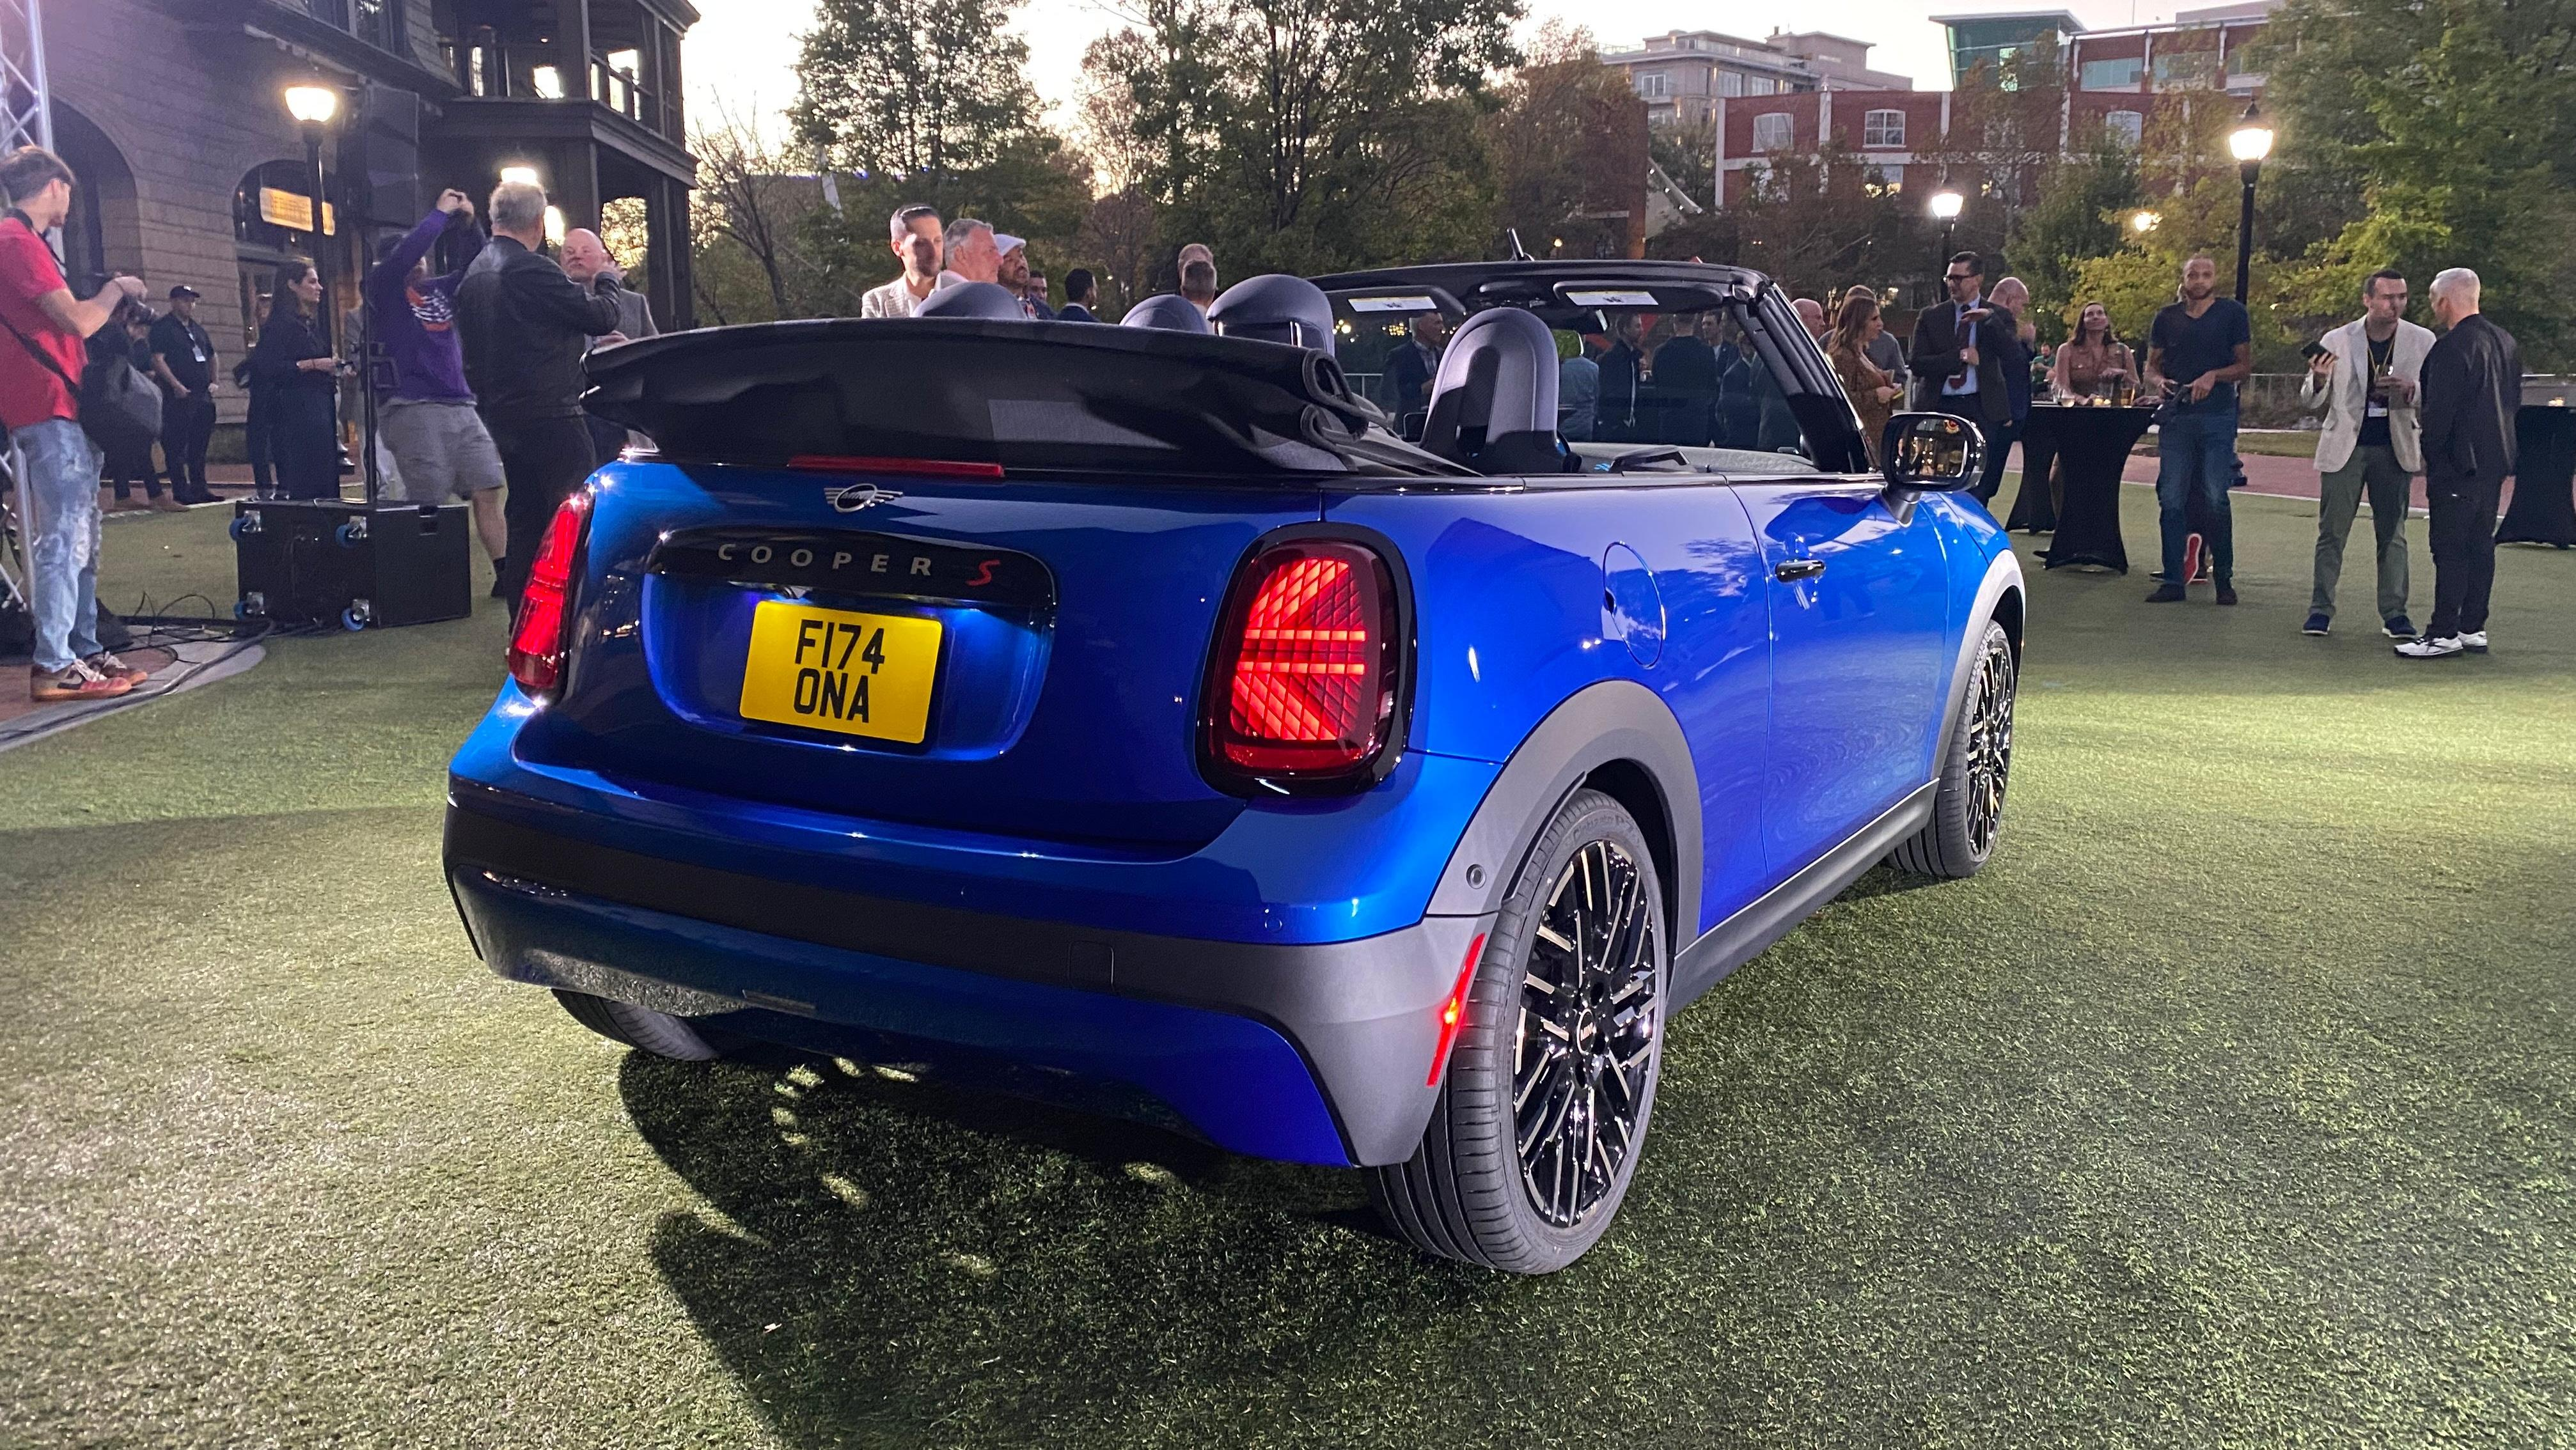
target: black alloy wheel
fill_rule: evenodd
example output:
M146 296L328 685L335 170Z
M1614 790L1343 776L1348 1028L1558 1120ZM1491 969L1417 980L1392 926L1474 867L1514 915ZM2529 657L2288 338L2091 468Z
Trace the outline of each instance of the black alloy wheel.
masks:
M1646 879L1635 859L1613 841L1598 838L1585 844L1559 873L1536 925L1521 985L1514 1071L1515 1142L1524 1185L1542 1218L1558 1228L1574 1228L1601 1205L1635 1147L1645 1116L1644 1067L1656 1047L1660 1024L1660 950L1654 914L1645 903Z
M1422 1141L1407 1163L1369 1170L1372 1197L1395 1234L1427 1253L1515 1273L1549 1273L1579 1258L1610 1226L1638 1167L1660 1074L1670 946L1660 876L1644 833L1623 805L1604 793L1579 788L1554 810L1512 874L1467 994L1457 1036Z
M2010 766L2015 698L2015 666L2006 640L1988 639L1970 686L1965 727L1968 731L1966 784L1967 834L1970 847L1981 859L1991 852L2001 824Z
M1991 620L1984 625L1977 654L1943 758L1931 817L1915 835L1890 852L1889 862L1902 870L1952 879L1973 875L1991 856L2001 838L2012 751L2018 659L2006 630Z

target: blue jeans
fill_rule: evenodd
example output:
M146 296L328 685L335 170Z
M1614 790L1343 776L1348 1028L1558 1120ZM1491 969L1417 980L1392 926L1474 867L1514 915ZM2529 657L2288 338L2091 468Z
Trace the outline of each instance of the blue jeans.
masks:
M2186 540L2196 524L2205 537L2214 579L2222 586L2232 581L2232 518L2227 493L2236 468L2237 405L2232 401L2222 405L2185 406L2159 425L2159 469L2156 488L2160 511L2164 581L2182 585Z
M26 536L35 640L33 662L38 669L53 672L101 651L96 635L96 574L102 529L98 497L103 455L76 421L58 419L18 428L11 434L26 462L19 489L20 513Z

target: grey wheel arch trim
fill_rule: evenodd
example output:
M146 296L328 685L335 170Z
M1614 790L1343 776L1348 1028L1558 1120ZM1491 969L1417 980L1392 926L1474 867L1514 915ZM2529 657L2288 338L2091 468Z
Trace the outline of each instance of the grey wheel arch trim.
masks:
M1982 651L1985 624L1993 620L2002 596L2008 592L2020 595L2025 613L2023 632L2026 636L2028 593L2018 558L2008 545L1989 564L1972 604L1965 614L1947 690L1938 747L1932 762L1932 779L1938 781ZM2016 660L2022 652L2022 639L2013 640Z
M1525 737L1487 793L1449 859L1425 914L1435 916L1487 915L1499 910L1512 874L1557 807L1600 767L1621 761L1635 761L1658 792L1670 851L1665 907L1674 933L1686 937L1696 932L1700 905L1703 850L1702 810L1696 772L1686 739L1669 707L1650 688L1631 680L1610 680L1589 685L1561 702ZM1640 822L1652 834L1656 824Z

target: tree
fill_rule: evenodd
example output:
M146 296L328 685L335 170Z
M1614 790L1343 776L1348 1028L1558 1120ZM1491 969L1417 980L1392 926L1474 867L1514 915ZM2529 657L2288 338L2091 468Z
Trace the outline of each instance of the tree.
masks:
M1657 256L1699 257L1758 269L1794 293L1825 301L1855 284L1902 295L1933 258L1938 239L1922 235L1912 209L1880 180L1876 169L1854 151L1838 146L1812 154L1784 154L1751 171L1744 193L1725 208L1667 231L1649 246Z
M927 175L936 182L989 165L1036 129L1033 94L1023 74L1027 46L1007 29L1008 7L1002 0L820 0L813 29L801 37L800 95L789 114L799 141L821 149L829 163L874 177Z
M720 325L735 321L770 320L801 315L790 295L789 279L805 270L798 242L798 221L821 199L818 185L795 185L783 160L760 139L757 117L741 121L718 107L714 124L694 131L690 144L699 161L693 268L700 303ZM741 294L746 262L766 289L767 313Z
M2380 266L2394 266L2414 279L2419 298L2435 270L2471 266L2483 279L2485 309L2522 340L2527 366L2556 367L2576 362L2576 253L2565 240L2576 228L2576 17L2564 0L2290 0L2273 18L2256 63L2269 66L2269 103L2277 109L2283 140L2280 165L2319 178L2318 190L2357 197L2340 228L2301 256L2301 296L2329 297Z
M1508 36L1521 0L1147 0L1130 30L1097 43L1086 56L1089 86L1113 98L1095 110L1120 134L1103 152L1134 161L1135 183L1160 211L1166 242L1186 236L1215 244L1232 272L1262 269L1304 271L1477 252L1491 224L1490 183L1477 131L1489 73L1517 59Z
M2058 342L2068 335L2077 310L2077 274L2083 260L2118 254L2131 234L2127 219L2143 206L2138 156L2106 131L2097 136L2087 151L2054 164L2040 176L2037 204L2020 213L2004 244L2015 273L2032 289L2034 316L2044 341Z
M1498 89L1498 107L1483 126L1498 199L1497 233L1515 228L1535 255L1624 255L1629 236L1627 211L1644 203L1645 165L1634 166L1635 175L1617 175L1625 132L1643 130L1643 106L1624 74L1601 63L1592 34L1551 20L1537 32L1527 64Z

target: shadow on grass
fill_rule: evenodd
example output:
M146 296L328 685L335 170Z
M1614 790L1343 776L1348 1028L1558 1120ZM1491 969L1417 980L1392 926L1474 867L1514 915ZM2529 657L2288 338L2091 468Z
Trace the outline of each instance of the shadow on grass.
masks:
M1407 1339L1509 1287L1497 1277L1424 1260L1377 1232L1359 1175L1241 1159L1169 1133L1007 1098L885 1078L877 1068L783 1055L712 1066L674 1064L635 1053L622 1067L622 1097L644 1137L723 1217L672 1213L655 1227L650 1248L661 1274L755 1403L792 1445L1038 1440L1131 1413L1138 1397L1351 1360L1389 1335Z

